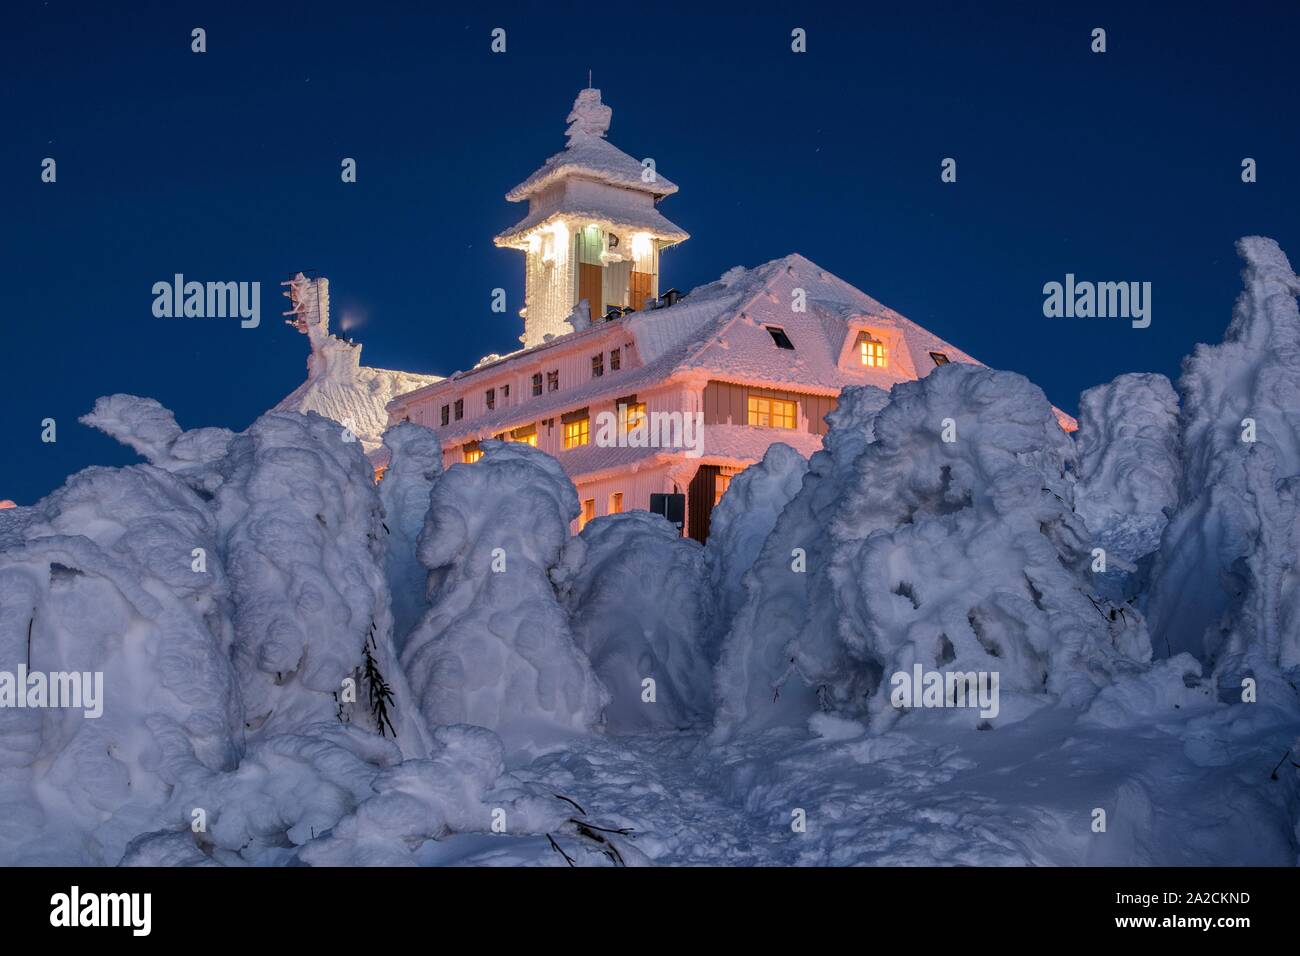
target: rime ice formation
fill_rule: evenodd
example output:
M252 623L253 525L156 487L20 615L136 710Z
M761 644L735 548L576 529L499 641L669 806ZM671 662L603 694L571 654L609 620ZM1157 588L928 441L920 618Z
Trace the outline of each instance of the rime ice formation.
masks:
M419 536L424 527L433 485L442 470L442 454L438 441L429 429L410 423L401 423L388 429L383 436L383 443L388 455L389 463L379 487L379 497L385 513L385 569L392 596L394 645L399 653L404 649L406 639L427 609L426 592L428 571L418 559L417 548Z
M549 576L569 536L569 524L580 514L575 490L553 458L525 444L488 441L478 462L450 467L434 484L426 526L420 538L419 558L430 570L430 611L409 639L402 660L425 715L432 724L470 723L496 730L511 745L595 728L607 698L587 659L576 644L565 613L558 601Z
M721 741L743 731L753 731L776 725L801 724L819 708L815 692L798 679L791 681L793 650L804 632L815 635L836 628L827 569L829 558L827 528L857 457L873 438L873 420L889 400L888 393L872 386L845 388L836 408L827 419L830 428L822 449L811 457L801 488L781 513L757 560L743 578L745 597L725 638L716 672L717 704L714 739Z
M716 660L722 640L745 597L742 577L754 563L784 508L800 489L809 466L806 458L787 445L777 442L768 448L762 460L735 476L710 517L710 531L705 553L707 575L714 597L714 611L710 621L707 648L711 660Z
M1240 675L1250 670L1262 679L1275 667L1292 675L1300 665L1300 505L1300 316L1296 298L1300 283L1284 253L1272 239L1248 237L1238 241L1237 250L1246 263L1244 285L1222 344L1200 346L1185 360L1179 386L1183 399L1181 434L1184 463L1177 510L1168 527L1157 559L1147 608L1156 652L1171 655L1186 651L1208 664L1217 664L1227 685L1240 685Z
M286 315L294 316L288 322L308 337L311 351L307 361L308 379L276 405L273 411L315 412L341 424L357 437L368 454L378 450L388 421L386 405L397 396L434 382L441 381L441 377L367 367L360 365L361 346L330 334L329 293L327 279L309 279L299 272L287 285L292 308Z
M704 568L703 548L657 514L635 511L594 519L566 546L563 563L554 573L579 647L585 652L610 698L605 710L605 726L610 733L644 732L659 729L688 728L703 722L712 712L710 669L701 641L712 598Z
M198 494L175 477L150 465L119 469L91 468L72 476L65 485L33 507L0 512L0 672L77 672L93 693L92 673L102 673L100 717L86 718L84 709L0 708L0 864L116 863L128 842L162 810L171 786L166 767L181 756L215 773L233 768L243 749L241 702L230 661L229 584L218 557L216 518ZM206 567L195 564L197 554L206 554Z
M1075 451L1041 391L1020 375L953 364L893 389L891 401L874 420L875 438L857 462L830 531L833 543L832 573L840 612L838 635L852 667L846 675L842 660L800 656L799 669L837 708L853 712L867 693L872 720L886 725L901 716L880 680L920 663L926 670L999 673L1001 692L1051 696L1080 707L1116 672L1147 661L1151 654L1142 622L1132 609L1105 613L1090 596L1088 530L1073 511L1068 473Z
M1125 561L1132 562L1156 550L1167 519L1165 509L1175 506L1181 467L1178 444L1178 398L1166 377L1151 373L1123 374L1110 383L1089 389L1080 396L1079 431L1075 434L1080 467L1075 493L1077 509L1099 541Z

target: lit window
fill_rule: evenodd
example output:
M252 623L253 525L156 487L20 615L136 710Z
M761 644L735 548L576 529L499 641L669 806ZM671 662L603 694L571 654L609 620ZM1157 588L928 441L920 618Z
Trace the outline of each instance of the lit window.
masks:
M471 442L463 446L463 461L466 463L474 463L481 459L483 455L483 451L477 442Z
M616 492L609 495L609 499L608 514L621 514L623 511L623 492Z
M486 389L485 396L486 408L490 411L495 408L495 389Z
M532 396L540 396L542 393L542 377L541 373L535 373L532 377Z
M715 507L719 503L730 484L732 479L732 475L718 474L715 480L715 498L714 503Z
M445 405L441 407L440 418L442 426L448 426L450 419L450 405Z
M881 342L871 339L864 333L859 342L859 353L862 366L883 368L887 366L887 355L885 347Z
M748 424L752 426L794 429L796 424L797 410L796 402L792 401L751 395L748 399Z
M765 326L777 347L786 350L794 350L794 345L785 332L782 327L770 326Z
M643 402L632 402L625 405L626 423L626 430L630 432L642 423L646 418L646 404Z
M929 353L936 366L942 366L950 363L949 358L943 352L931 352Z
M604 370L604 357L603 353L599 353L591 357L592 375L593 379L603 376Z
M537 429L535 424L529 424L512 430L509 434L509 440L526 444L536 447L538 442Z
M582 512L579 521L579 532L583 529L587 523L595 518L595 499L585 499L582 503Z
M463 399L457 399L454 403L454 419L458 421L463 418L464 406Z
M583 416L582 418L563 423L563 448L568 449L589 444L589 418Z
M547 391L555 391L559 389L559 370L547 371Z
M609 366L611 371L618 371L621 367L621 349L616 348L610 351L610 359Z

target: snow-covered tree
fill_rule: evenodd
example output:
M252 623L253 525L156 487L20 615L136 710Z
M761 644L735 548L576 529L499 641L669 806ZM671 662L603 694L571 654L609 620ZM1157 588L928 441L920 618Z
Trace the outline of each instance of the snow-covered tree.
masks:
M1144 588L1147 560L1139 570L1136 563L1155 552L1177 498L1181 466L1178 442L1178 398L1166 377L1152 373L1131 373L1085 391L1080 398L1079 428L1075 436L1080 471L1075 486L1075 508L1092 532L1094 546L1104 550L1105 571L1099 574L1109 584L1108 595L1124 601Z
M357 720L378 733L395 735L407 752L419 755L427 746L427 737L407 689L393 648L387 583L383 571L382 511L369 465L358 444L337 423L316 414L272 412L232 440L219 469L224 478L214 501L220 524L220 547L231 582L236 637L233 656L252 734L291 733L318 721Z
M116 864L129 840L162 811L173 784L167 768L181 758L214 774L234 768L244 750L241 699L229 658L233 635L229 620L228 583L217 548L217 522L199 495L179 479L153 466L143 465L119 469L87 468L33 507L0 511L0 670L7 675L38 674L46 690L21 708L0 692L0 864ZM80 707L51 707L54 675L76 675L82 690Z
M571 619L574 636L611 696L605 710L606 729L620 733L691 727L708 718L712 710L711 668L701 644L711 600L702 547L659 516L641 510L594 519L567 545L562 563L553 575Z
M1240 679L1248 670L1260 677L1275 668L1293 676L1300 667L1300 445L1300 283L1284 253L1271 238L1245 237L1236 246L1245 263L1244 286L1222 344L1200 345L1184 362L1179 388L1182 394L1181 442L1185 457L1177 511L1167 528L1155 566L1148 610L1156 652L1171 655L1186 651L1218 667L1222 686L1240 691Z
M523 443L483 442L484 456L476 463L452 466L434 484L426 527L420 539L419 558L430 571L430 611L409 639L402 659L426 717L433 724L470 723L496 730L510 745L561 732L587 731L597 726L606 698L589 661L578 647L549 575L558 562L579 508L574 487L553 457Z
M998 673L1002 694L1048 695L1076 705L1084 704L1115 670L1150 658L1145 630L1134 611L1105 609L1090 596L1088 531L1071 506L1074 449L1042 392L1021 375L954 363L937 369L921 380L895 385L890 402L874 420L875 439L859 458L830 529L833 545L832 571L839 619L836 634L853 665L845 673L843 661L800 653L796 663L804 680L820 688L824 703L850 713L867 710L877 726L886 726L901 713L890 701L889 675L921 665L928 671Z
M711 513L709 538L704 551L708 580L714 596L705 647L710 660L716 660L723 640L735 615L745 599L743 576L755 562L782 511L799 490L808 469L808 460L784 443L773 443L767 450L762 460L734 476L721 500Z
M715 675L717 703L714 740L725 740L739 733L776 725L800 724L819 709L815 690L800 680L791 680L794 653L804 633L816 635L835 628L835 614L828 571L829 551L828 528L856 459L873 439L873 420L888 401L888 394L873 386L846 388L827 420L830 427L822 450L813 455L800 488L781 513L756 560L742 578L745 596L725 639Z

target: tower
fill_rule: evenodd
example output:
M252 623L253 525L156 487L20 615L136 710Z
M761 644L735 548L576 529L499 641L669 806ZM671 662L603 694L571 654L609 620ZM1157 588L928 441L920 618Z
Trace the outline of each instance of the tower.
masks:
M586 301L592 319L615 307L637 310L659 294L660 250L689 238L687 233L661 215L655 205L678 188L658 173L652 159L636 160L605 140L613 110L602 103L599 89L581 90L568 117L567 146L505 196L511 202L529 201L528 214L520 222L495 237L496 246L523 250L526 274L523 343L526 349L574 329L566 321L580 301Z

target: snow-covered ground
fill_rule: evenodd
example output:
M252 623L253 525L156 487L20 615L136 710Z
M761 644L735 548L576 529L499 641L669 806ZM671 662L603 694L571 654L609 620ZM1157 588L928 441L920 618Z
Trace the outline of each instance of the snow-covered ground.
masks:
M955 363L892 389L846 389L812 460L779 445L730 485L703 548L645 512L601 517L570 537L578 497L556 461L528 445L485 442L481 461L443 470L432 433L405 423L383 435L389 471L378 488L359 434L318 413L275 409L238 435L223 429L183 430L159 403L123 394L102 398L83 420L134 447L146 463L82 471L37 505L0 510L0 864L335 865L1158 865L1296 864L1300 832L1300 280L1274 242L1242 239L1245 287L1223 345L1198 347L1177 384L1154 375L1125 375L1082 396L1079 434L1068 436L1040 389L1017 374ZM46 707L16 675L40 674L47 693L72 672L101 690L80 706ZM322 289L299 284L294 304L308 334Z

